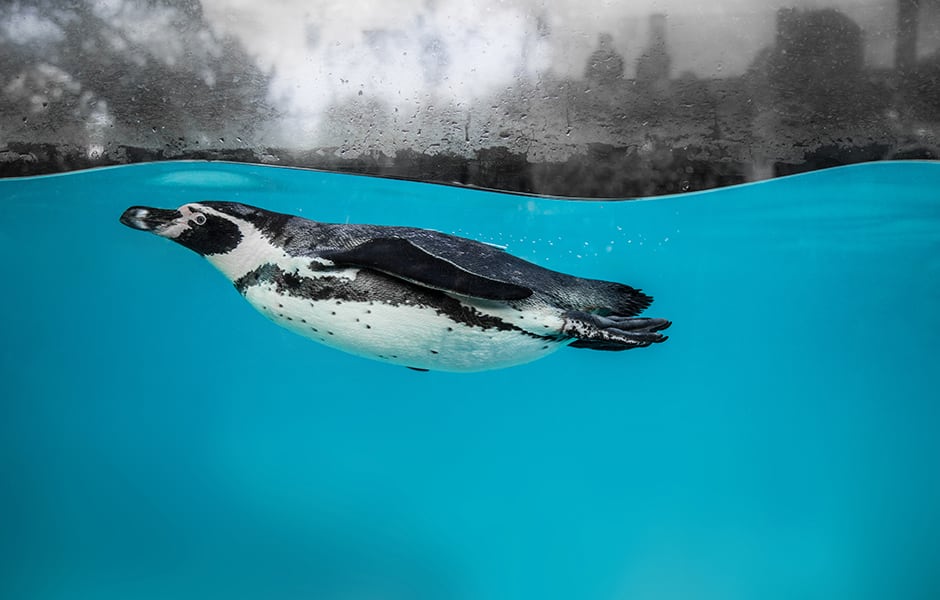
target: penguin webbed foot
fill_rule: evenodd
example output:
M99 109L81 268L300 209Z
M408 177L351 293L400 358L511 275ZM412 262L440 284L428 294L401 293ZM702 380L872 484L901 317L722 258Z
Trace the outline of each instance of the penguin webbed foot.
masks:
M571 343L570 347L610 351L619 351L643 347L665 341L668 337L658 332L668 328L671 324L669 320L658 318L649 318L627 317L615 315L602 316L580 311L569 311L565 316L565 323L562 332L578 339Z

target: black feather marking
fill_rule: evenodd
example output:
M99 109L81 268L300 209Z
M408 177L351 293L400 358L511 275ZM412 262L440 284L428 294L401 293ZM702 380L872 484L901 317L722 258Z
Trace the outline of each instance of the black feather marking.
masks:
M264 283L272 284L278 293L311 301L334 301L338 298L348 301L374 303L373 298L380 298L382 303L393 306L410 305L427 307L458 323L487 330L512 331L538 339L546 337L531 333L499 318L479 311L440 291L421 286L374 271L363 271L353 280L328 276L309 278L285 271L274 264L266 263L235 281L235 287L244 296L250 287ZM448 332L453 331L453 327L447 327Z

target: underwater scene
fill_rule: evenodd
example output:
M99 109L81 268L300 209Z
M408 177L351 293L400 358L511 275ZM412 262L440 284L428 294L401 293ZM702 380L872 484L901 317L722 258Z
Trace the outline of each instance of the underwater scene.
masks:
M0 320L0 597L14 599L124 599L191 598L516 600L938 598L940 588L940 164L901 160L849 166L711 191L630 201L590 201L509 194L416 182L264 166L197 162L153 163L0 181L0 255L4 259ZM566 346L527 364L473 373L422 372L346 353L294 334L260 315L207 260L169 240L134 230L118 221L133 205L170 209L201 201L235 202L324 222L419 227L484 242L548 269L640 288L655 299L640 316L671 320L667 341L619 353Z

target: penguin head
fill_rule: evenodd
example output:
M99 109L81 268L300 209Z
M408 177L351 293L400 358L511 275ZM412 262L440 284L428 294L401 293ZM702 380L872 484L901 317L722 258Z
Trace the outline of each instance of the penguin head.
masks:
M185 204L176 209L164 209L140 206L135 206L127 209L120 218L120 222L134 229L151 232L159 236L172 240L204 256L222 255L231 252L242 242L244 226L250 220L252 211L261 210L239 204L215 202Z

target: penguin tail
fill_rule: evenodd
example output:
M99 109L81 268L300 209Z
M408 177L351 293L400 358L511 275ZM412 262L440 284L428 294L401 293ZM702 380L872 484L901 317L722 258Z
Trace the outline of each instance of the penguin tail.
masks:
M633 317L640 314L650 306L653 301L653 297L640 290L624 284L599 280L590 280L590 285L580 285L577 292L579 296L573 306L583 311L606 316L611 315L626 317Z

